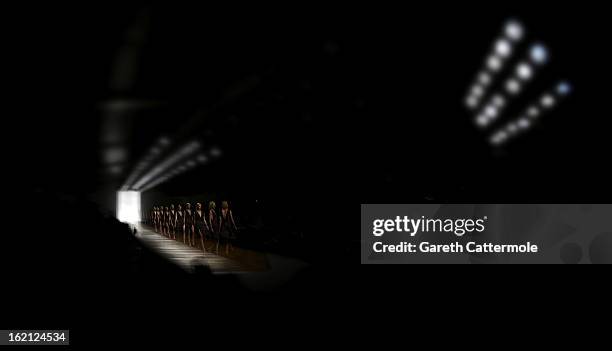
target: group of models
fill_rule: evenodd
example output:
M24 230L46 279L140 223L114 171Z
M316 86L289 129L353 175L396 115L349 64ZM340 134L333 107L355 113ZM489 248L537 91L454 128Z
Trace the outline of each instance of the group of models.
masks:
M235 223L232 212L227 201L222 201L220 214L217 215L215 202L210 200L207 214L203 208L201 203L195 203L195 210L191 210L191 203L186 203L184 208L178 203L176 210L173 203L169 206L154 206L151 212L150 220L156 231L172 239L177 239L177 235L182 236L183 242L193 247L197 247L199 242L201 249L207 252L206 241L209 240L214 242L213 246L218 254L220 244L225 244L225 251L228 255L238 229Z

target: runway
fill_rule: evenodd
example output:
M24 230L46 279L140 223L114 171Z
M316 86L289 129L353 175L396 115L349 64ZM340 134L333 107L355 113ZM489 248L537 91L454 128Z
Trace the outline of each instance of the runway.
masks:
M191 247L176 240L170 239L151 230L146 227L141 225L136 226L137 232L136 237L145 245L185 270L189 272L193 272L195 266L200 265L207 266L214 274L237 273L251 271L248 266L238 261L212 253L207 252Z

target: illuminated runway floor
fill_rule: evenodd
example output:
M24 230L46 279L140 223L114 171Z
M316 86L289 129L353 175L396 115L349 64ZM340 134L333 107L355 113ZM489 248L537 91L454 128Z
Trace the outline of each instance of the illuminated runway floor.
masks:
M237 273L251 270L246 266L238 261L212 253L205 252L159 234L145 227L139 226L136 237L140 239L146 246L158 252L163 256L181 267L187 271L192 272L194 266L199 265L207 266L212 272L217 274L226 273Z

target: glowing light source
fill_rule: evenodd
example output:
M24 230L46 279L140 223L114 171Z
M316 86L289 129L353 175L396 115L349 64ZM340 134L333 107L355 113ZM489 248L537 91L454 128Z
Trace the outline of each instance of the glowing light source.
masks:
M555 102L555 100L552 95L546 94L541 99L541 105L546 108L550 108L554 106Z
M521 88L520 84L517 80L513 79L509 79L506 83L506 89L509 93L513 94L517 94L520 90Z
M540 44L534 44L530 49L530 57L533 62L537 64L543 64L547 62L548 58L548 51L544 45Z
M483 85L487 85L491 83L491 77L488 73L484 72L481 72L478 77L478 81Z
M504 106L505 104L505 100L502 95L496 94L498 95L493 96L492 100L492 104L497 107L500 108Z
M528 119L524 117L520 117L517 123L517 126L521 129L525 129L529 127L530 125L530 123Z
M490 56L487 61L487 67L492 71L498 71L501 69L502 65L501 59L497 56Z
M489 54L485 59L484 66L477 75L474 83L470 88L469 92L464 101L467 108L471 110L475 110L481 107L481 99L487 95L487 87L491 85L494 81L495 75L503 69L505 63L510 60L514 52L514 46L522 39L524 30L522 25L517 21L511 20L504 25L502 33L495 41Z
M517 67L516 72L517 76L521 79L523 80L527 80L531 78L533 73L530 65L526 63L519 63Z
M199 154L196 158L197 162L204 163L208 160L207 156L203 154Z
M210 155L213 157L220 157L222 153L221 149L220 149L217 147L212 147L210 151Z
M166 146L170 144L170 139L167 137L161 137L159 140L159 144L163 146Z
M571 91L571 85L568 83L563 81L558 84L556 88L556 92L560 95L566 95L570 93Z
M508 21L505 27L504 31L506 36L510 39L514 41L519 41L517 40L523 39L522 38L524 34L524 29L522 25L517 21L515 20L510 20L512 21Z
M471 96L466 99L466 105L471 108L474 108L478 105L478 101L477 97L473 96Z
M495 51L499 56L504 58L508 57L511 53L512 49L511 50L511 45L508 41L504 39L499 39L495 46Z
M493 118L497 116L498 114L498 109L493 106L487 106L485 109L485 115L488 117Z
M487 116L483 115L479 115L476 120L477 125L481 127L483 127L487 125L488 124L488 120Z
M569 93L569 83L565 82L560 82L551 90L542 94L536 102L527 106L525 113L516 119L509 122L503 127L492 133L489 142L494 145L497 146L502 144L514 137L530 129L532 125L532 123L539 119L540 115L554 108L564 95L559 93L559 89L562 84L567 86L562 87L563 92ZM553 92L558 92L556 97Z
M537 107L533 106L529 108L528 108L527 112L528 116L534 118L538 116L539 116L539 109Z
M141 201L140 192L136 191L117 191L117 210L116 215L118 220L123 222L130 223L138 223L141 219Z

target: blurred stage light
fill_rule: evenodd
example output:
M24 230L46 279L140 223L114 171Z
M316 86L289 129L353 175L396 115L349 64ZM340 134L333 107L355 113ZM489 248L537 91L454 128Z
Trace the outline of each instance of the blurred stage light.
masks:
M520 117L522 118L519 118L517 124L520 129L525 129L530 127L530 123L528 119L524 117Z
M478 103L478 99L476 97L472 96L471 96L466 99L466 106L471 107L469 108L474 108L476 107Z
M490 118L494 118L497 117L498 113L498 109L493 106L487 106L484 111L486 116Z
M196 157L197 162L204 163L209 159L203 154L201 154Z
M572 88L570 84L564 81L561 82L557 84L556 90L557 94L558 94L562 96L566 95L570 93Z
M123 190L129 190L132 186L139 178L142 173L151 165L151 162L161 155L163 150L167 149L171 144L171 140L165 136L161 136L156 143L159 145L153 145L149 150L145 156L143 156L129 175L121 188Z
M476 120L477 125L483 127L487 125L488 121L488 120L487 116L483 115L479 115Z
M497 73L502 71L506 61L510 60L514 52L514 46L522 39L524 32L523 26L517 21L512 20L507 22L503 28L502 33L494 42L491 50L485 59L484 66L477 75L474 83L470 88L469 93L465 98L465 106L471 110L476 110L481 107L481 99L487 95L487 91L486 87L492 84ZM483 105L490 105L490 102Z
M505 58L509 57L512 51L511 45L508 41L504 39L501 39L497 41L495 48L495 52L501 57Z
M165 171L191 155L196 152L197 152L201 145L198 141L192 141L183 145L179 150L168 156L155 166L149 172L142 176L139 180L134 183L133 188L136 190L141 190L148 183L154 181L157 177L161 177Z
M569 83L565 82L559 82L552 91L542 93L536 103L528 105L524 114L514 120L511 121L490 135L489 142L493 145L498 146L510 140L511 138L521 134L520 132L525 132L532 127L532 122L540 118L541 114L546 111L541 110L538 106L540 106L545 110L552 110L557 104L559 99L565 96L569 93ZM564 89L560 89L566 94L560 94L558 88L564 84ZM555 91L558 94L556 99L554 95ZM476 124L480 124L478 120Z
M520 83L517 80L513 79L509 79L506 83L506 91L511 94L515 95L519 93L521 89Z
M490 70L496 72L502 69L502 62L501 57L493 55L495 56L490 56L487 61L487 66L489 69Z
M506 23L505 30L504 30L506 37L514 41L518 41L522 39L524 34L524 29L521 23L515 20L511 20Z
M527 80L531 78L533 73L532 70L531 66L528 64L523 62L523 63L518 64L516 71L517 77L523 80Z
M481 72L478 77L478 79L479 83L485 86L491 83L491 77L488 73L484 72Z
M140 215L141 213L141 196L140 192L136 191L117 191L117 210L116 215L118 220L122 222L131 223L138 223L141 219Z
M532 106L527 109L527 114L530 118L534 118L538 117L540 112L538 108L534 106Z
M522 24L516 20L510 20L505 23L502 35L493 42L492 50L485 58L484 66L477 74L475 81L469 88L465 103L468 109L472 111L475 125L482 129L486 128L499 119L503 117L505 108L511 105L512 99L525 91L528 83L535 78L540 68L548 63L550 56L549 50L544 44L536 42L528 46L523 58L519 59L513 70L508 70L508 76L499 85L495 84L495 79L498 72L505 72L504 65L511 60L515 50L515 46L525 37L525 30ZM494 145L500 145L530 129L534 123L543 113L554 109L562 98L568 95L572 90L571 85L564 80L555 85L551 91L545 92L533 103L528 105L519 117L506 123L491 134L489 138L490 143ZM499 86L498 91L487 91L487 86ZM488 100L482 101L483 97Z
M547 94L543 96L540 101L541 102L541 106L545 108L550 108L554 106L555 102L555 100L552 95Z
M549 56L547 48L543 45L538 43L531 46L530 51L530 57L533 63L540 64L540 65L546 63L548 60L548 56Z
M169 138L167 137L160 137L159 142L160 145L164 146L168 146L170 143L171 142Z
M472 89L472 96L478 97L482 96L484 92L484 88L483 87L479 85L475 85Z
M220 148L216 147L212 147L210 150L210 154L211 156L216 158L221 156L222 154L222 152Z
M546 63L548 55L546 48L541 44L533 44L528 52L525 60L520 60L510 75L504 83L500 90L492 93L490 99L483 104L482 110L476 113L474 120L477 126L481 128L486 128L503 115L504 108L510 101L512 97L517 96L524 90L524 86L528 81L532 79L537 71L534 66L530 65L525 61L530 60L536 63L540 66ZM492 115L485 110L491 106L495 106L498 109L496 114ZM480 117L483 114L487 116L486 120ZM503 103L498 103L503 100Z
M493 105L499 108L502 108L505 104L505 100L503 96L498 94L494 96L493 96L491 100Z

